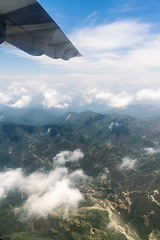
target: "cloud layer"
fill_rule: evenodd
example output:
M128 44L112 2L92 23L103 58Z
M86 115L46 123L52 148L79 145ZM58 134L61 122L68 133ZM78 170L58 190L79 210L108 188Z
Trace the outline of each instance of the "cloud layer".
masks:
M33 173L29 175L25 175L22 169L8 170L0 173L0 200L6 197L10 191L14 192L17 191L21 192L26 195L26 199L22 208L15 211L18 213L22 213L22 217L46 217L59 211L64 214L66 214L70 211L77 208L80 201L84 199L77 187L77 184L86 178L86 177L81 169L71 172L64 166L65 162L73 161L77 161L83 157L83 153L79 150L75 150L74 152L65 151L60 153L54 159L54 164L55 168L48 173L38 172Z

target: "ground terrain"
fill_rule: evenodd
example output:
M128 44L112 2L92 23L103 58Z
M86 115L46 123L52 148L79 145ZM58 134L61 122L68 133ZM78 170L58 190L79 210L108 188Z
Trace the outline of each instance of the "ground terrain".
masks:
M27 175L41 168L46 172L51 170L54 166L53 157L61 151L73 151L78 148L84 153L84 157L79 162L73 163L69 163L67 166L70 171L78 169L83 169L84 173L88 176L86 180L78 184L78 188L85 198L80 203L78 209L65 216L60 212L56 212L46 218L33 218L24 222L20 221L19 216L15 214L15 209L20 208L24 200L20 192L12 192L4 199L0 201L0 239L10 240L17 239L33 239L37 240L62 239L111 239L115 240L124 239L132 240L139 239L147 240L160 239L160 139L160 118L138 119L124 115L114 114L99 114L92 112L77 113L69 113L60 117L52 124L48 124L40 126L33 126L2 121L0 124L0 166L1 172L9 168L14 169L19 168L23 168Z

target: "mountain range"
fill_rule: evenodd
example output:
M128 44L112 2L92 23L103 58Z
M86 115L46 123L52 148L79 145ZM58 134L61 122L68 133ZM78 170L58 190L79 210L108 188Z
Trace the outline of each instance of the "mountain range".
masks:
M38 125L44 125L49 123L53 124L56 120L58 122L59 118L64 117L62 116L66 113L66 109L58 109L54 108L48 109L36 106L32 107L20 108L19 109L5 106L1 106L0 109L0 122L11 122L20 123L24 124L37 126ZM96 105L90 106L90 108L93 112L97 112L103 114L114 114L114 113L131 116L136 118L140 118L159 117L160 115L160 106L158 105L140 104L138 105L130 105L125 108L119 108L121 109L114 108L110 108L106 106L100 107L102 106ZM76 113L87 112L87 108L74 106L76 107L69 109L67 109L67 112L75 112L75 108L76 109Z

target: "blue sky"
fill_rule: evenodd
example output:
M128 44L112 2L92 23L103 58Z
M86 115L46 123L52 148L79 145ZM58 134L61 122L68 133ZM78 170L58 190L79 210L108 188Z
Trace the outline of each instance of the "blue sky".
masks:
M67 28L73 27L77 27L82 26L87 24L86 20L89 16L95 12L99 13L96 19L96 24L108 23L114 21L118 19L131 18L139 18L145 21L157 22L160 18L159 13L160 2L157 0L128 0L100 0L102 1L94 0L85 0L87 1L78 0L74 1L70 0L54 1L50 0L46 1L41 0L40 2L51 15L58 21L59 21L63 26L66 22Z
M0 104L10 106L14 108L21 108L38 104L46 108L53 108L69 110L70 109L82 108L89 109L94 105L104 110L109 107L118 108L124 108L132 104L148 103L153 104L160 104L160 1L156 0L99 0L39 0L40 4L44 7L73 43L84 56L81 58L76 58L66 62L62 60L53 60L45 56L39 57L33 57L13 48L1 47L0 52L1 56L0 61Z

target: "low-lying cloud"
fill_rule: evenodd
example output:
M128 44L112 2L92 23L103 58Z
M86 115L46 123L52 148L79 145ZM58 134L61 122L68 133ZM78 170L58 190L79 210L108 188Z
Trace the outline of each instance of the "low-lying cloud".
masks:
M151 155L156 154L160 152L160 149L156 149L151 147L147 148L144 148L144 150L146 154L147 155Z
M80 201L83 200L83 196L78 189L77 186L80 182L86 178L86 177L82 170L80 169L70 172L64 165L67 160L72 162L77 161L84 156L80 150L76 150L72 152L66 151L59 154L54 158L55 168L49 172L45 173L40 171L35 172L29 175L26 175L21 168L12 170L12 169L7 170L4 172L0 173L0 199L6 198L9 192L16 192L14 191L22 192L25 196L25 200L22 208L16 210L17 213L21 213L21 217L46 217L59 211L64 214L69 212L72 210L77 208ZM64 159L62 162L63 157L66 161Z
M75 150L73 152L67 151L63 151L56 155L53 159L54 164L57 165L63 165L67 162L75 162L80 161L78 160L84 157L84 156L83 152L79 149Z
M22 97L15 102L15 103L10 105L10 107L17 108L22 108L27 107L30 103L32 99L31 96L26 95L22 95Z
M136 159L133 159L129 157L124 157L122 160L122 162L120 166L120 169L134 169L135 165L137 161Z

